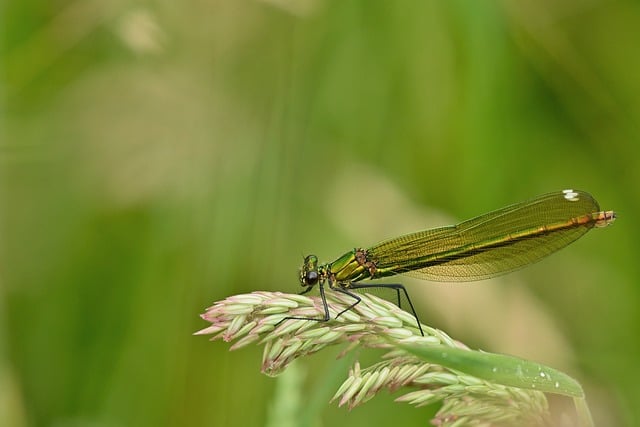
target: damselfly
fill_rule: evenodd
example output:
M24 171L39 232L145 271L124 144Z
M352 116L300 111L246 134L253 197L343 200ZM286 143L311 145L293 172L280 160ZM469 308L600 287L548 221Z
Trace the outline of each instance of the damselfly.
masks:
M288 317L284 319L301 319L319 321L328 321L330 316L323 285L328 284L329 288L352 297L355 302L338 313L336 317L353 308L361 301L360 297L351 291L372 288L385 288L395 290L399 306L401 297L405 297L423 335L421 325L408 293L402 284L364 284L360 282L366 279L375 279L402 274L435 281L470 281L486 279L512 271L537 261L571 243L595 227L606 227L617 218L614 211L601 211L597 201L588 193L576 190L565 190L547 194L482 215L455 225L430 229L387 240L368 248L356 248L346 253L333 262L321 265L315 255L306 256L300 272L300 284L305 288L301 293L308 293L317 283L324 308L324 318Z

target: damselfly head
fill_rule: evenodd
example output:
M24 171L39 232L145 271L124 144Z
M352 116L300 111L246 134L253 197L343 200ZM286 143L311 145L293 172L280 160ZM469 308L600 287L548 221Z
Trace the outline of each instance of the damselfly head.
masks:
M300 282L303 287L311 287L318 283L320 276L318 269L318 258L314 255L309 255L304 258L304 262L301 268L300 273Z

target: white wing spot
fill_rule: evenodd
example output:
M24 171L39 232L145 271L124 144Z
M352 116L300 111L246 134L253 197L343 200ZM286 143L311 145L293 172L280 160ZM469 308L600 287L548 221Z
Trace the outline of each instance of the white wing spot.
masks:
M563 195L564 193L564 198L569 201L578 201L579 199L579 194L573 190L571 189L567 189L562 191Z

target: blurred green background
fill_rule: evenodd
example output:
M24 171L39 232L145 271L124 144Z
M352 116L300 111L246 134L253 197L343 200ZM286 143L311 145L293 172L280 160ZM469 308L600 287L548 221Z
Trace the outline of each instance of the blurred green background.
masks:
M298 361L294 377L268 378L260 373L261 348L255 345L230 354L228 344L190 335L207 324L197 316L215 300L255 290L300 291L296 273L304 254L314 253L327 262L356 246L366 246L397 234L455 222L550 191L574 187L592 192L605 209L616 209L620 218L611 228L596 230L547 260L516 273L483 283L446 285L406 280L424 322L442 329L475 348L517 355L562 369L583 382L597 425L640 425L640 266L637 259L640 248L640 6L637 1L586 0L497 2L448 1L296 0L168 2L26 1L1 3L0 26L1 93L0 147L0 424L4 426L277 426L285 411L302 411L291 425L426 425L431 411L393 402L394 394L384 394L352 411L327 403L348 370L348 362L334 360L340 348ZM556 398L554 408L568 406Z

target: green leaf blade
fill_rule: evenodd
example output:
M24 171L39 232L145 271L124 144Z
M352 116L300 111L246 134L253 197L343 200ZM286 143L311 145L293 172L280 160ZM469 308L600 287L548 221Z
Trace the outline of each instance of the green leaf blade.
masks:
M584 398L584 392L579 383L565 373L538 363L507 355L460 349L439 345L422 345L418 343L406 344L398 343L399 347L411 354L430 363L434 363L492 382L508 386L534 390L577 398Z

